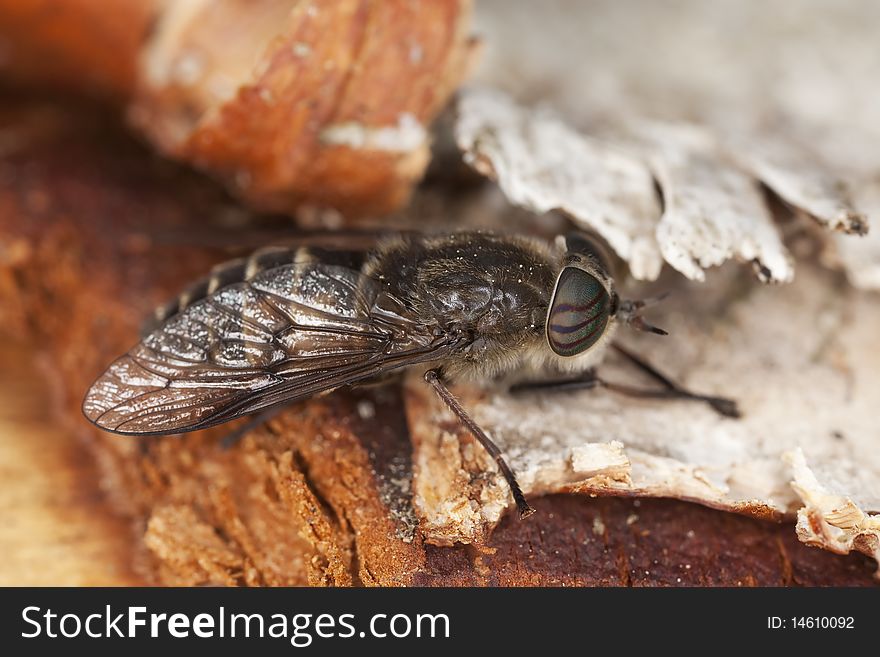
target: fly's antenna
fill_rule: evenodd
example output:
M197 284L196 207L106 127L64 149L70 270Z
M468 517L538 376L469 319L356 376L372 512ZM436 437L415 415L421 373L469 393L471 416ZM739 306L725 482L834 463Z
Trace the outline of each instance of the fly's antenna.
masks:
M657 304L668 296L667 292L654 297L642 300L621 300L618 310L617 316L625 323L633 329L665 336L668 332L647 322L641 315L640 311L646 307Z

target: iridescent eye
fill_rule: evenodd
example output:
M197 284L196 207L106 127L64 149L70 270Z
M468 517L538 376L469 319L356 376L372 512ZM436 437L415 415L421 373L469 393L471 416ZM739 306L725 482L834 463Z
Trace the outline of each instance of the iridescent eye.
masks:
M551 348L557 355L565 357L575 356L587 350L599 340L604 332L610 318L610 300L608 292L602 283L594 276L576 267L565 267L561 273L557 281L547 320L546 331L548 342Z

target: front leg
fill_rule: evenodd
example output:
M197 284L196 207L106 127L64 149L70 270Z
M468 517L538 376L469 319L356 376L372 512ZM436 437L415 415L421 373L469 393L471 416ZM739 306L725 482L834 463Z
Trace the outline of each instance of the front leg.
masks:
M426 371L424 375L425 382L430 385L438 396L455 415L458 419L496 462L510 489L521 518L525 518L536 512L528 503L519 485L513 472L506 462L500 449L468 414L457 399L444 383L442 372L439 368Z
M689 399L695 401L701 401L707 404L720 415L732 418L738 418L742 417L736 401L728 398L697 393L688 390L665 375L652 365L622 345L618 342L613 342L612 347L638 368L661 384L671 394L667 398Z
M519 383L510 388L511 393L518 393L526 391L543 390L570 391L600 387L628 396L645 399L687 400L705 403L723 417L740 418L741 414L735 401L726 398L695 393L678 384L641 358L616 342L612 344L616 351L663 386L663 389L650 389L609 381L597 375L595 369L591 369L575 378Z

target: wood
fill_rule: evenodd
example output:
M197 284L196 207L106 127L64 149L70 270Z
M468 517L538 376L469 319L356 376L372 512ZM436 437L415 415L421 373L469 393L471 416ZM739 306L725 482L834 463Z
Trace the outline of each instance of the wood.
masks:
M122 102L134 92L141 49L165 0L115 0L109 12L106 0L0 0L0 35L3 41L4 55L0 61L0 72L3 78L30 86L47 86L104 97L115 102Z
M88 107L81 111L37 102L0 110L0 128L19 145L0 154L0 324L5 334L26 334L36 341L52 395L19 384L21 372L32 372L23 354L12 360L6 377L38 414L51 407L60 423L8 416L0 440L4 463L17 467L16 486L5 485L4 505L15 519L0 537L17 554L17 582L126 583L137 581L131 567L158 584L327 585L872 585L873 563L861 556L842 557L799 545L791 528L672 501L603 499L560 495L533 500L539 512L524 522L508 515L484 547L433 547L422 542L411 504L411 449L398 384L341 392L295 406L227 450L219 445L226 428L176 437L132 439L97 432L82 419L78 407L87 385L112 358L136 340L139 322L160 299L236 250L199 245L222 242L232 216L242 225L273 225L271 220L245 214L211 183L157 161ZM30 449L15 440L23 427L44 437ZM108 510L119 513L137 540L129 543ZM53 570L45 564L63 549L70 555ZM86 492L50 497L55 480L59 489ZM94 482L100 482L106 503L95 494ZM89 538L69 538L79 530Z
M263 209L288 213L329 210L333 217L368 217L388 213L404 204L430 160L427 129L467 73L473 52L470 30L471 0L435 0L418 4L404 0L229 0L221 3L173 2L166 0L116 0L110 7L105 0L0 0L0 76L20 84L84 93L110 100L158 150L224 181L230 192Z
M15 342L1 342L0 347L0 467L0 514L5 520L0 526L0 586L106 586L143 584L144 580L132 570L132 546L136 539L125 522L111 512L100 490L95 465L85 450L47 419L48 389L36 365L33 347Z

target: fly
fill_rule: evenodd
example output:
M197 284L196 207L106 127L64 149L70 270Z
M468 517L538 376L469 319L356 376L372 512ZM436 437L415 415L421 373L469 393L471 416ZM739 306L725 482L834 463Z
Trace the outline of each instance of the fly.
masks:
M339 387L367 382L399 369L423 365L425 381L497 462L522 517L533 513L500 450L468 414L446 385L448 380L495 377L528 366L569 374L568 378L514 386L518 390L529 389L602 387L640 397L688 399L706 402L722 415L738 416L735 402L689 392L611 340L619 324L664 336L666 332L648 323L640 313L648 301L621 300L600 249L583 234L570 235L550 244L524 237L465 232L436 236L409 234L383 239L371 252L356 254L310 249L269 248L220 266L159 311L141 342L109 366L90 388L82 405L85 416L101 429L125 435L177 434L206 428L248 415L267 412ZM663 390L644 390L602 380L593 370L609 344L661 383Z

